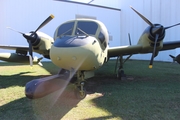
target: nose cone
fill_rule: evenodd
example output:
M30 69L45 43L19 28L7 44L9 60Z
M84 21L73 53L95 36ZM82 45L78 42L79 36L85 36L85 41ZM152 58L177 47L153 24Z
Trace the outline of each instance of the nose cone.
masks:
M50 53L50 57L53 63L61 68L67 69L68 70L72 69L79 70L90 70L94 69L98 66L96 56L95 50L96 52L96 46L93 42L97 40L93 37L87 37L83 36L81 37L73 37L69 38L57 39L54 44L51 48Z

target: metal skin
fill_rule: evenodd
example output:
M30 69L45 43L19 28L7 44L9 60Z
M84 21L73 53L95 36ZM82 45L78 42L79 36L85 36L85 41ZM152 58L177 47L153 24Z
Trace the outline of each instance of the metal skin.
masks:
M137 44L138 46L139 44L142 48L140 52L139 50L139 53L151 53L153 50L155 37L151 35L150 30L151 32L151 28L149 25L144 31L141 36ZM158 44L156 47L156 51L158 51L163 48L163 41L165 34L165 32L164 32L159 36L161 36L163 37L159 37L157 44Z
M53 45L54 41L54 39L48 35L42 32L37 31L36 33L38 36L38 40L33 43L32 42L33 51L43 55L44 57L48 56L47 58L49 58L49 50L50 50L52 45Z
M75 72L77 76L76 88L76 92L80 91L78 92L78 98L84 98L86 94L85 94L83 86L82 86L85 79L89 78L94 76L93 71L93 70L97 69L103 65L107 60L107 54L108 46L104 49L102 49L102 46L98 38L99 33L102 32L105 36L105 42L108 42L109 40L108 36L108 32L105 26L102 22L96 20L86 19L81 19L79 20L74 20L76 24L75 23L75 27L78 21L89 21L97 23L98 27L95 35L90 36L92 35L85 36L83 35L79 36L74 34L71 36L64 36L60 38L56 36L57 32L58 29L61 25L59 26L55 32L54 41L55 41L50 50L50 58L53 63L59 67L67 70L70 71L70 75L65 79L70 79L74 76ZM42 97L52 92L62 88L62 85L57 85L57 78L48 78L45 80L33 80L27 83L25 89L25 93L27 98L33 99ZM62 24L62 25L65 24L73 21L69 21ZM75 33L75 31L72 32Z
M102 48L102 44L99 39L98 36L101 31L103 33L105 37L105 41L108 43L109 39L109 35L107 29L103 23L97 20L87 19L78 19L74 20L71 20L64 23L59 26L58 27L55 32L54 37L54 41L55 41L51 47L50 52L50 58L53 63L57 66L66 70L70 71L70 80L74 75L76 72L77 78L76 84L77 88L82 88L81 83L84 82L87 77L89 78L94 76L94 74L91 74L91 76L87 76L84 72L94 72L94 70L99 68L100 67L107 61L109 56L108 57L108 51L109 47L107 43L107 45L105 49ZM31 81L26 84L26 88L25 93L28 98L33 98L33 99L37 98L42 97L52 92L51 90L57 90L58 88L57 84L51 79L47 79L46 81L42 81L36 80ZM58 29L63 25L74 21L74 26L77 26L78 21L94 22L98 24L98 27L96 32L95 35L77 35L75 34L75 30L74 28L72 32L73 34L72 35L64 36L58 36ZM122 54L128 54L132 52L135 54L140 53L149 53L153 51L153 47L150 43L154 43L152 35L150 40L150 31L151 27L147 27L141 36L137 44L137 45L125 47L121 47L119 51L118 49L118 53L119 55L122 51ZM162 47L162 40L164 39L160 39L158 43L161 42L160 46L157 46L157 51L161 49ZM50 89L52 88L46 89L48 85L50 87L57 89ZM80 93L81 94L84 90L79 89ZM42 87L40 88L42 89L38 89L38 86ZM82 95L83 97L81 98L84 98L84 94ZM117 52L117 47L115 51ZM112 55L112 53L109 54L110 55Z
M108 31L104 24L98 20L86 19L77 19L66 22L58 26L54 34L54 40L46 35L42 34L37 31L48 22L43 22L43 24L36 30L32 36L25 35L26 38L31 39L33 51L43 55L45 58L50 58L53 63L57 66L68 72L64 77L59 78L61 72L53 77L49 77L42 79L36 79L31 81L26 84L25 89L25 93L28 98L37 98L42 97L48 94L61 88L62 86L58 82L57 84L58 79L62 79L66 81L66 85L72 77L76 74L76 79L74 83L76 87L76 94L78 98L83 99L86 95L84 85L86 79L94 76L93 72L104 64L109 58L114 57L120 56L121 59L124 55L130 55L142 53L152 53L151 62L150 60L150 65L152 65L153 59L158 53L160 51L174 49L180 47L180 41L163 42L165 35L165 30L169 28L180 24L173 25L168 27L164 27L159 24L153 24L147 19L142 15L133 9L145 22L149 24L149 25L145 30L138 41L137 45L133 45L112 47L108 47L109 38ZM72 33L68 35L62 34L59 35L58 30L61 26L70 22L74 22ZM0 48L15 50L18 54L22 53L19 51L28 51L28 47L10 46L0 46ZM92 27L85 24L87 22L93 23L97 24L97 29L92 32L96 34L89 34L85 32ZM83 30L79 29L78 22L83 22L84 26L81 28L86 27L86 30L82 29ZM78 28L83 34L80 35L76 33ZM104 35L102 40L101 37L102 33ZM49 22L52 17L48 17ZM121 68L123 68L121 62L120 64ZM66 29L68 30L68 28L63 28L63 30ZM18 59L17 55L16 58L14 59ZM63 83L63 87L65 86ZM122 59L120 61L122 62Z
M62 46L58 47L53 44L50 50L50 57L53 63L59 67L67 70L71 70L72 69L80 71L87 71L94 70L102 66L103 64L107 59L107 46L104 50L101 48L101 44L97 36L93 36L90 35L86 37L87 36L83 36L71 35L74 37L72 41L71 39L71 42L67 42L69 39L66 40L64 46L62 44L64 43L60 43L61 45ZM96 35L101 32L103 31L105 38L107 42L109 41L108 34L108 32L104 24L99 21L90 19L76 19L78 20L74 20L76 25L78 21L84 21L88 22L88 21L97 23L98 24L98 28L96 32ZM61 41L61 39L59 39L56 35L54 37L55 41L55 43L54 44L59 41ZM72 42L76 43L76 47L72 46ZM85 43L83 45L81 41L85 41ZM65 23L64 24L71 22L69 21ZM56 34L58 29L55 32L55 34Z

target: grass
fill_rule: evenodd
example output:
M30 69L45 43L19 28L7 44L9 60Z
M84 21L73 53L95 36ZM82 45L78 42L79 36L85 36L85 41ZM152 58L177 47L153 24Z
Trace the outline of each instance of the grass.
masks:
M130 60L125 64L124 68L127 78L120 81L116 79L114 72L115 61L110 61L101 68L96 71L96 76L88 81L89 84L87 88L89 92L86 98L80 101L80 100L75 99L72 89L73 85L69 85L66 90L62 91L61 89L45 97L35 100L31 100L25 97L24 92L24 87L27 82L33 79L38 78L57 73L58 68L51 63L44 63L44 68L35 65L33 69L30 69L29 65L24 65L8 63L0 63L0 120L7 120L11 119L16 120L24 119L22 120L60 120L58 119L67 120L100 120L104 119L119 120L150 120L154 119L159 120L176 120L180 118L180 65L163 62L154 62L153 69L148 69L149 61L135 61Z

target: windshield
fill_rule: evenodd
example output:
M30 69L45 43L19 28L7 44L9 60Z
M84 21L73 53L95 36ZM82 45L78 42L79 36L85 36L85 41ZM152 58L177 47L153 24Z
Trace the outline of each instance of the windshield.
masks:
M97 30L98 26L95 22L89 21L78 21L76 31L75 35L76 34L80 35L84 35L88 34L95 35Z
M72 31L74 26L74 22L69 22L71 23L66 23L61 25L58 30L57 36L61 36L60 37L63 35L72 35Z

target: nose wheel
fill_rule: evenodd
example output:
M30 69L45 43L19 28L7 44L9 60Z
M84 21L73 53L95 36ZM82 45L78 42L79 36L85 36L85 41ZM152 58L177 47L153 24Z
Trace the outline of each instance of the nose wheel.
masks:
M84 86L85 86L85 82L81 82L80 85L77 85L74 92L75 92L75 96L79 99L84 99L85 98L87 94L86 90Z

